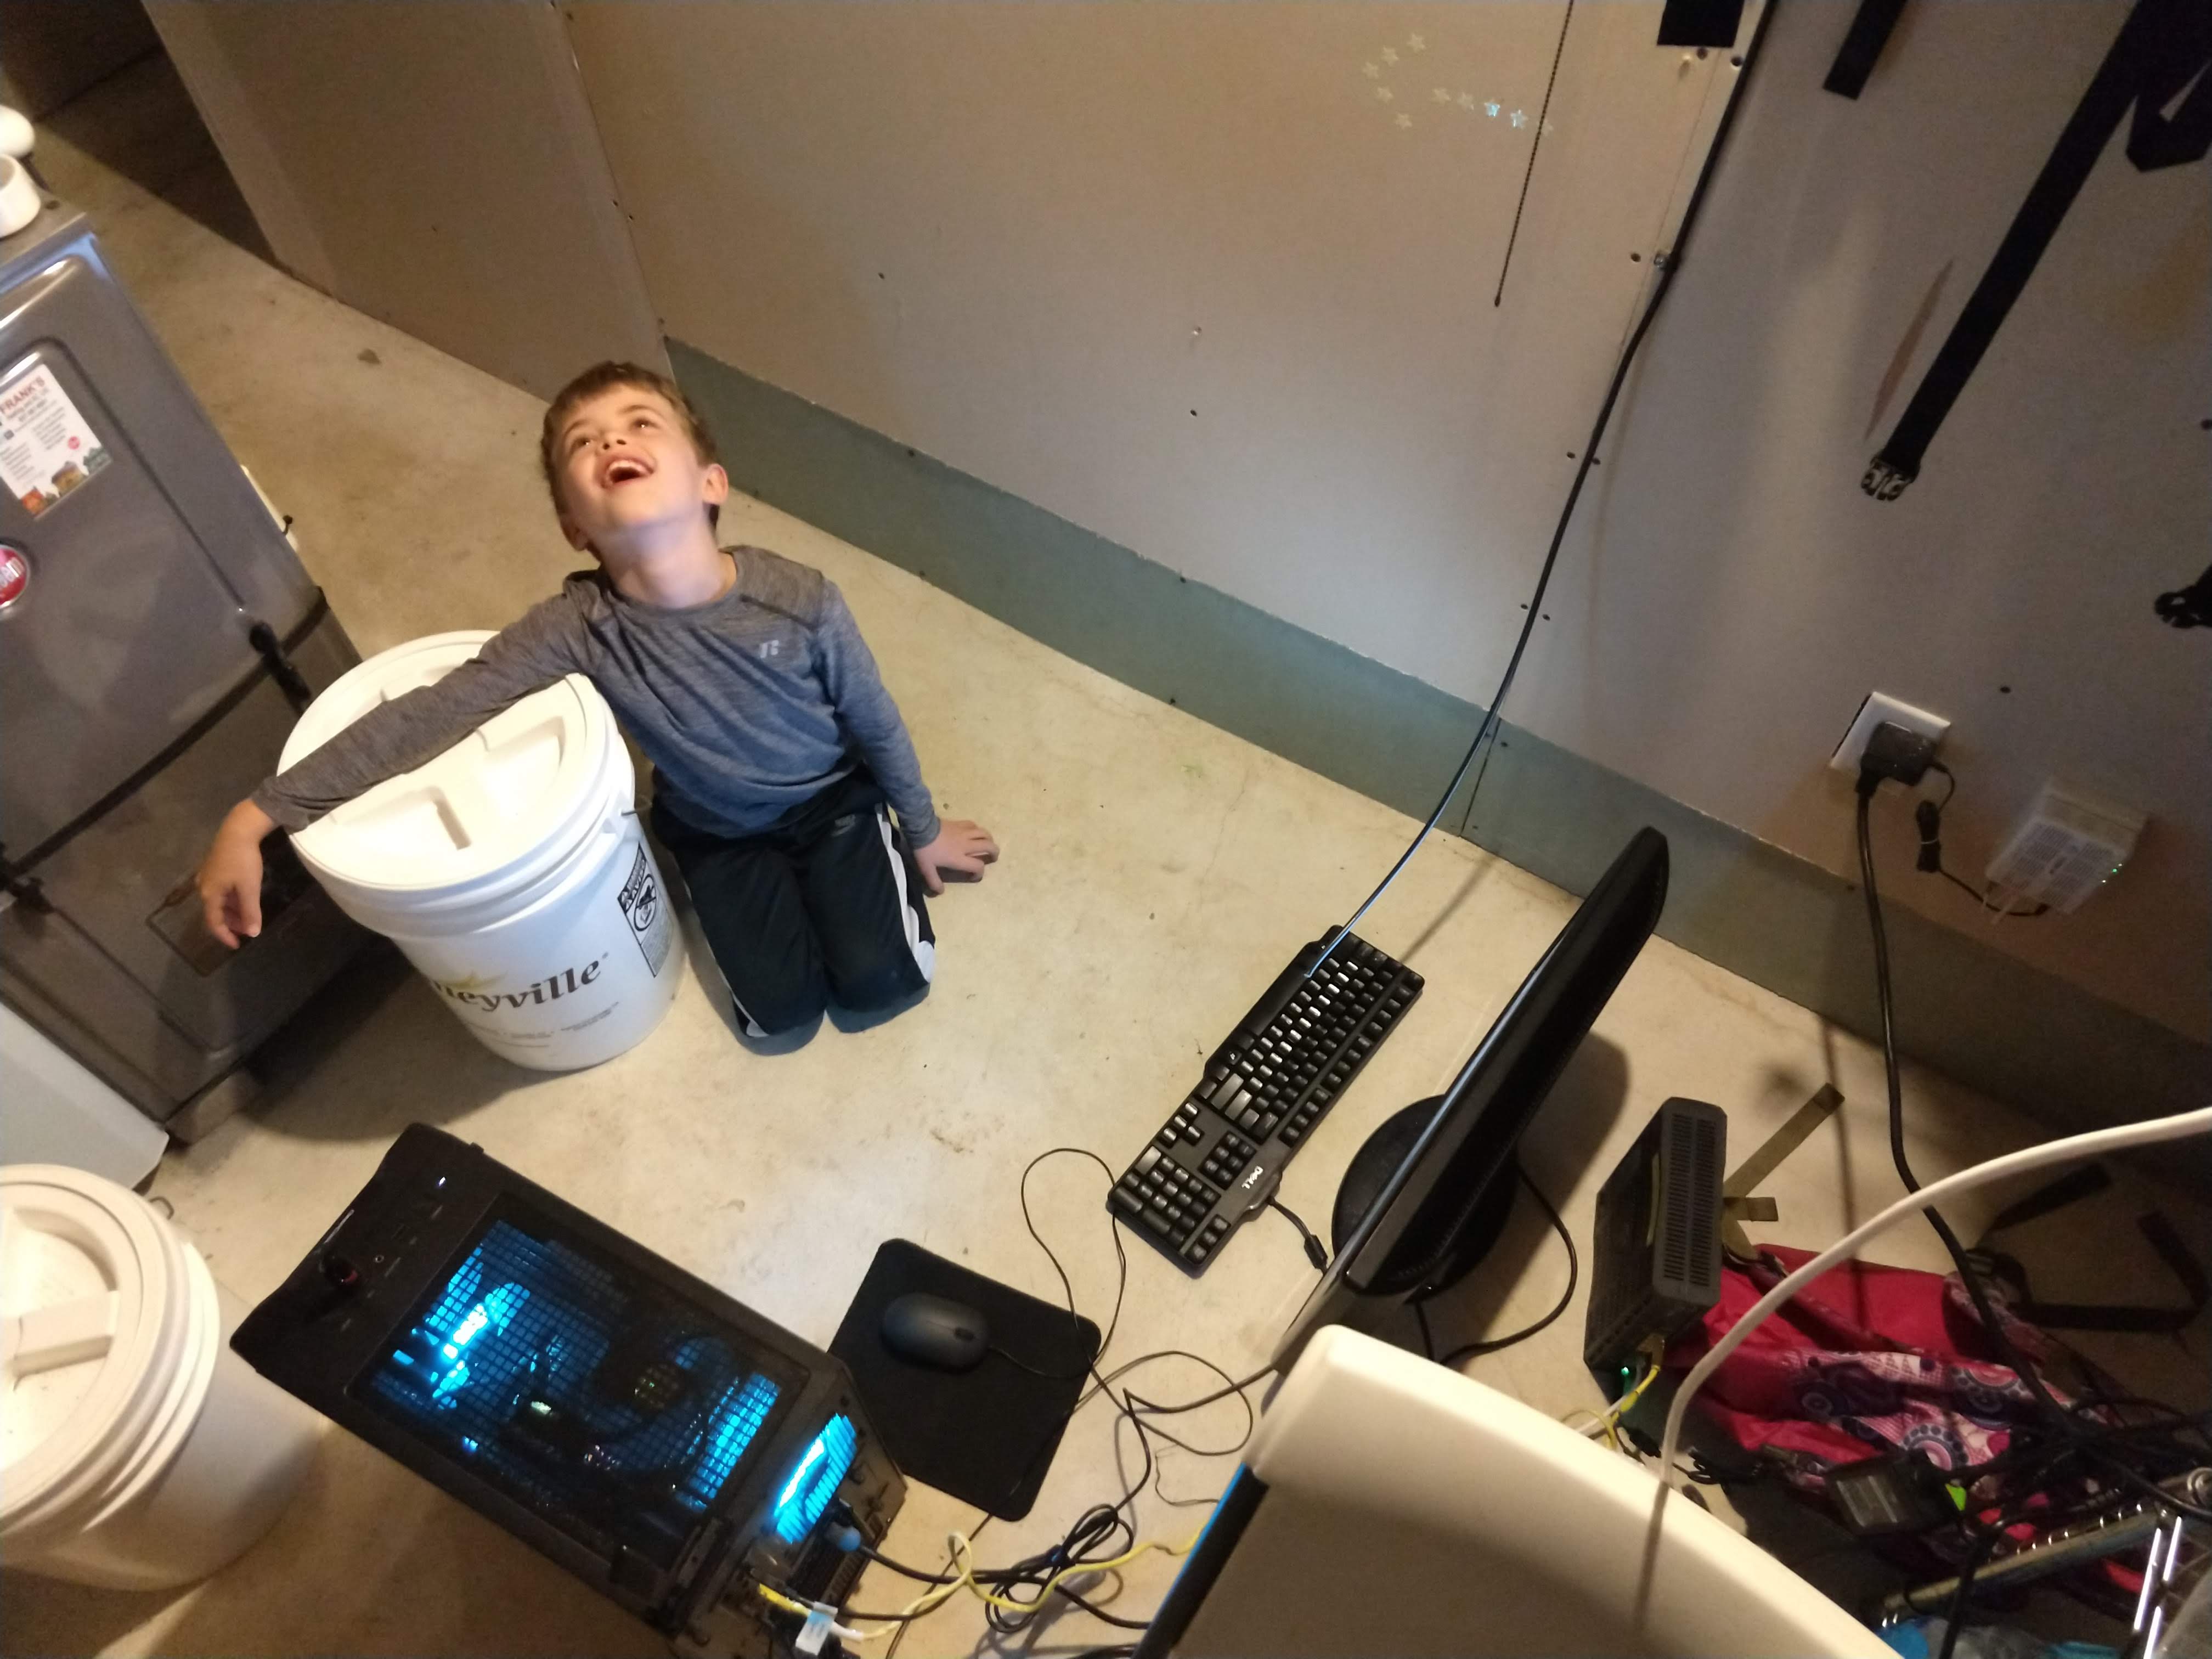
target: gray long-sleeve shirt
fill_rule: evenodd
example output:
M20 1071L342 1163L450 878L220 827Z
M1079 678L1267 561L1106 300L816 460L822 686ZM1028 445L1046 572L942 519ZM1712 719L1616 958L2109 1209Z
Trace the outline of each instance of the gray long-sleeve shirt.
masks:
M729 836L757 833L865 762L889 799L912 846L934 840L939 825L909 737L841 593L822 574L758 548L732 548L737 580L723 597L696 606L662 610L624 599L599 569L571 574L559 596L538 605L441 679L376 708L254 792L253 801L285 829L296 830L379 782L425 763L504 708L574 672L589 677L655 768L655 799L688 824Z

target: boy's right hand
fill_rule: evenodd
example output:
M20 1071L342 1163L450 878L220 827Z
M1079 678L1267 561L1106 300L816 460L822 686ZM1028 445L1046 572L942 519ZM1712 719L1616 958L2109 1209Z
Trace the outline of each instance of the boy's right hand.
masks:
M277 824L249 799L234 806L220 828L198 872L196 881L208 930L227 945L236 950L245 939L258 936L261 927L260 896L264 869L259 843Z

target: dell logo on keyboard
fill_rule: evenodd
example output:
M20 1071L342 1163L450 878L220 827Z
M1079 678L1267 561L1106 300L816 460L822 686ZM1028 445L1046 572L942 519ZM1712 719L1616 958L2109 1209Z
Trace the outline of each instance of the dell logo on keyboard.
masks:
M1239 1189L1247 1193L1253 1191L1256 1185L1267 1174L1264 1165L1255 1162L1238 1183Z

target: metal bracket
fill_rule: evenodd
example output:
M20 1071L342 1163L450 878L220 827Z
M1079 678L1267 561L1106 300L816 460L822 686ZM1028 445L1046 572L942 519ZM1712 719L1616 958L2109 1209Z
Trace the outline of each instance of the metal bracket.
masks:
M1723 1185L1723 1240L1728 1253L1740 1259L1753 1259L1758 1252L1741 1226L1745 1222L1770 1223L1779 1219L1776 1200L1751 1194L1771 1174L1843 1104L1844 1098L1833 1085L1825 1085L1726 1177Z

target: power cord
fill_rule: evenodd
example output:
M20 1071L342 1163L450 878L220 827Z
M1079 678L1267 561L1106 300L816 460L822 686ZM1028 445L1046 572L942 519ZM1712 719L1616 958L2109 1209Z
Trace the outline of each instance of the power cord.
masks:
M1779 1280L1723 1332L1684 1377L1669 1405L1661 1455L1662 1469L1672 1466L1686 1414L1699 1389L1738 1347L1771 1315L1795 1297L1802 1287L1856 1254L1864 1244L1940 1199L2060 1164L2077 1162L2130 1148L2212 1133L2212 1106L2199 1109L2069 1136L1987 1160L1948 1176L1893 1203ZM2051 1402L2048 1413L2072 1443L2060 1449L2070 1453L2087 1451L2124 1476L2136 1473L2094 1448L2100 1436L2077 1423ZM2154 1482L2143 1479L2139 1486L2179 1514L2212 1520L2212 1513L2166 1492ZM2043 1401L2050 1400L2032 1372L2022 1373Z
M1885 722L1871 737L1856 784L1856 825L1860 871L1873 947L1892 1159L1908 1194L1922 1189L1905 1150L1900 1067L1894 1030L1894 998L1887 940L1872 851L1869 809L1873 795L1886 778L1914 786L1932 765L1925 741ZM1929 1204L1922 1212L1951 1258L1996 1358L2018 1377L2050 1429L2079 1449L2085 1449L2107 1473L2170 1510L2199 1521L2212 1522L2212 1511L2166 1492L2140 1471L2095 1443L2095 1437L2079 1419L2081 1405L2070 1409L2057 1403L2033 1364L2019 1352L1983 1284L1983 1273L1939 1210Z
M1567 1283L1557 1303L1543 1316L1526 1327L1501 1338L1484 1340L1465 1344L1439 1356L1424 1305L1425 1297L1414 1297L1412 1303L1426 1358L1449 1368L1466 1359L1504 1350L1535 1336L1555 1322L1565 1312L1573 1298L1579 1282L1579 1258L1573 1239L1557 1206L1523 1169L1518 1171L1520 1180L1540 1205L1566 1251L1569 1270Z
M1942 774L1948 784L1941 800L1921 799L1915 806L1915 820L1920 840L1916 867L1922 873L1938 874L1975 900L1979 907L2001 919L2033 919L2048 914L2051 907L2047 903L2039 903L2030 909L2018 910L1991 903L1986 892L1973 886L1944 866L1942 853L1942 817L1957 790L1956 777L1945 764L1930 759L1926 769Z
M1114 1310L1097 1349L1082 1371L1048 1373L999 1348L992 1351L1031 1374L1062 1380L1087 1374L1093 1382L1071 1410L1071 1417L1103 1394L1116 1407L1115 1433L1126 1424L1135 1430L1144 1462L1117 1502L1087 1508L1054 1547L1004 1568L977 1569L965 1558L989 1516L967 1534L951 1534L946 1571L933 1573L888 1558L862 1540L858 1548L884 1568L933 1588L897 1613L844 1612L840 1617L882 1627L853 1634L860 1640L897 1629L890 1653L895 1655L907 1626L943 1607L963 1588L984 1600L987 1621L1000 1636L1018 1636L1032 1626L1055 1595L1117 1629L1144 1631L1151 1623L1112 1613L1072 1587L1069 1579L1114 1570L1150 1550L1181 1553L1191 1547L1138 1540L1131 1515L1136 1498L1148 1486L1170 1507L1211 1505L1212 1498L1175 1499L1160 1488L1154 1439L1197 1456L1230 1455L1242 1449L1256 1425L1257 1415L1245 1391L1274 1371L1271 1364L1239 1380L1210 1360L1183 1349L1161 1350L1138 1356L1106 1372L1099 1368L1118 1325L1127 1289L1127 1260L1119 1231L1109 1220L1118 1267ZM1187 1359L1215 1374L1224 1386L1185 1401L1161 1403L1141 1395L1121 1381L1142 1366L1171 1358ZM1190 1443L1152 1419L1190 1413L1232 1396L1244 1407L1246 1423L1233 1443L1215 1449ZM1061 1261L1037 1229L1028 1196L1028 1182L1037 1166L1056 1155L1077 1156L1095 1164L1111 1185L1115 1173L1098 1155L1085 1148L1059 1146L1040 1153L1025 1166L1017 1187L1025 1227L1060 1279L1071 1322L1079 1318L1072 1283ZM1283 1209L1309 1243L1309 1256L1319 1243L1293 1212Z
M1296 1230L1300 1237L1306 1257L1316 1272L1327 1272L1329 1255L1318 1238L1298 1215L1281 1202L1279 1197L1271 1195L1266 1201L1267 1206L1279 1212Z
M1620 355L1562 507L1505 668L1469 745L1427 819L1376 888L1335 933L1305 975L1310 979L1395 882L1435 828L1480 753L1484 761L1468 799L1469 811L1479 793L1500 723L1502 707L1513 684L1534 627L1571 522L1620 396L1642 344L1684 263L1694 226L1745 97L1779 0L1771 0L1762 8L1744 53L1735 85L1723 105L1714 135L1687 198L1670 248L1653 255L1654 277L1650 297Z

